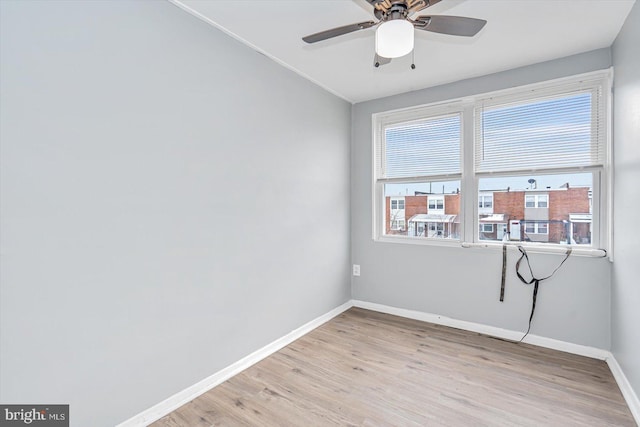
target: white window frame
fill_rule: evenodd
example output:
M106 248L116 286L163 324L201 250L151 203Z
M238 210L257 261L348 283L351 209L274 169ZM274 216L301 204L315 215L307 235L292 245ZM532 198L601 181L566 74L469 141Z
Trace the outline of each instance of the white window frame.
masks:
M492 233L495 231L494 228L494 224L488 223L490 224L485 223L481 223L480 226L480 232L483 233ZM488 226L491 228L487 229L487 227Z
M390 200L390 210L395 211L400 211L405 210L405 199L400 197L391 197ZM396 208L393 207L393 202L396 202ZM401 201L402 206L400 209L399 205Z
M593 206L592 239L590 248L573 247L575 255L603 256L603 251L611 257L612 240L611 223L612 214L611 191L611 178L613 174L611 160L611 91L613 74L612 69L608 69L539 83L451 100L434 104L372 114L373 135L372 212L373 219L372 236L376 242L400 242L427 245L453 245L491 247L500 247L503 242L480 241L477 231L479 227L479 217L478 184L481 177L490 177L476 172L474 160L475 150L475 131L478 108L485 103L498 99L509 98L523 102L545 96L551 96L578 91L592 90L598 97L598 110L593 113L600 121L599 137L605 148L605 158L602 166L581 168L579 172L574 168L525 171L512 171L493 173L489 175L506 177L570 173L592 173L593 179ZM460 240L422 239L403 236L384 235L384 184L390 180L380 179L376 153L384 142L384 130L387 126L416 121L453 113L461 114L462 139L461 144L461 173L441 176L418 177L400 180L398 182L415 182L460 181ZM566 245L554 243L528 242L508 243L522 244L543 252L564 253ZM547 196L547 209L550 202Z
M493 208L493 195L491 194L480 194L478 197L478 202L479 200L478 207L481 209L488 209ZM487 206L487 200L491 201L489 206Z
M549 222L546 222L542 223L536 223L536 232L539 234L549 235ZM541 231L542 227L543 225L544 227L544 231Z
M437 195L439 196L428 196L428 208L427 206L428 211L440 211L444 212L445 210L445 200L444 196ZM432 202L434 207L432 209ZM441 207L437 206L441 205Z
M547 222L533 222L524 220L525 224L525 234L527 234L548 235L549 227L549 223ZM533 230L534 231L527 231L527 228L531 226ZM540 226L545 226L545 231L540 231L542 227Z
M408 183L458 181L462 184L462 176L464 172L452 174L421 176L409 178L382 178L382 170L379 161L384 162L384 158L377 158L378 150L384 142L385 129L398 124L414 122L437 117L451 115L460 115L463 121L463 103L459 101L454 101L385 112L373 114L373 151L372 155L373 173L373 237L375 241L390 242L399 242L423 244L430 242L436 245L457 246L461 243L461 239L450 239L387 235L384 232L383 224L385 220L384 202L385 198L384 191L384 185L388 183ZM464 132L469 132L463 126L461 130L461 139L464 140ZM461 159L464 154L462 140L460 146L460 153ZM462 236L464 226L461 221L460 232ZM427 234L428 227L425 227L425 234ZM443 199L443 208L441 212L445 211ZM461 162L461 167L465 163Z
M525 208L529 209L534 208L549 208L549 199L548 194L525 194ZM527 198L533 198L534 202L533 201L533 206L527 206L528 200L527 202ZM544 199L545 206L540 206L542 199Z

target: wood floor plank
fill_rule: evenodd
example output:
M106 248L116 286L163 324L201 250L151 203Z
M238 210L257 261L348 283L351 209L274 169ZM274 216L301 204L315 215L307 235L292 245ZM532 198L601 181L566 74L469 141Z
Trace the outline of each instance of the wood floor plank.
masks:
M474 333L357 308L352 308L253 366L154 423L154 427L211 426L505 426L632 426L636 425L606 362L525 344L517 344Z

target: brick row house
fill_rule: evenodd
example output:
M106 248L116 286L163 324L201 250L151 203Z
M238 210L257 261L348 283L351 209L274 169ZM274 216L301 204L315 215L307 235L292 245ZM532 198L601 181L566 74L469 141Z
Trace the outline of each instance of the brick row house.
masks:
M592 195L589 187L571 187L567 184L556 189L540 189L512 190L508 188L503 190L481 191L478 196L479 234L480 240L500 241L504 240L580 244L591 244L591 216ZM399 196L387 196L385 205L386 234L391 235L453 239L460 239L460 194L430 194L417 192L413 195Z

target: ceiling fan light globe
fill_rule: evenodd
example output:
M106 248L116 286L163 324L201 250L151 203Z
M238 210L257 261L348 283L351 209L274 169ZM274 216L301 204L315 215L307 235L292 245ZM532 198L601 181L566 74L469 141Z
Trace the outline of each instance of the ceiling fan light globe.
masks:
M377 28L375 35L375 50L378 55L385 58L397 58L406 55L412 51L414 47L414 27L409 21L402 19L397 19L384 22Z

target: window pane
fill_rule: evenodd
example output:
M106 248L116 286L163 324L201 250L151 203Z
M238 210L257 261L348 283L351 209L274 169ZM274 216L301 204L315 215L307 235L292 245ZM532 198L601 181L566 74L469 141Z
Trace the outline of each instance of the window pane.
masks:
M460 239L460 180L443 182L403 183L385 184L384 189L385 200L384 207L385 235L405 236L409 238ZM392 200L398 201L398 206L403 206L402 210L391 210Z
M598 142L598 131L592 136L592 92L566 94L556 97L515 103L511 102L479 109L479 117L476 153L476 169L480 172L510 171L560 167L576 167L602 164L604 150Z
M539 195L537 199L538 200L537 207L541 208L545 208L548 207L548 199L547 195Z
M491 233L494 231L493 226L493 224L481 224L481 233ZM481 234L481 238L483 237Z
M383 176L387 178L395 178L451 174L460 173L460 155L461 121L460 114L427 119L419 122L406 123L387 127L384 132L385 140Z
M515 176L495 178L480 178L479 183L479 197L491 192L493 196L491 209L484 208L479 211L479 240L537 242L563 244L591 244L592 209L592 187L593 177L591 173L542 175L534 176ZM482 224L493 224L493 233L488 233Z

